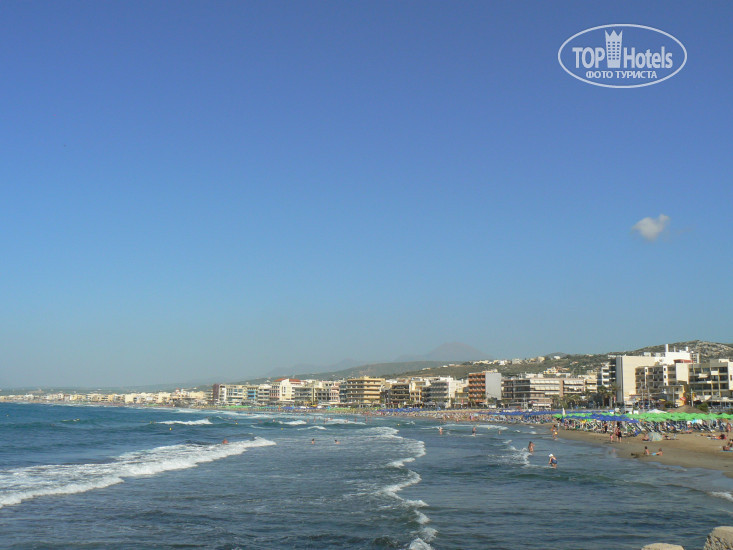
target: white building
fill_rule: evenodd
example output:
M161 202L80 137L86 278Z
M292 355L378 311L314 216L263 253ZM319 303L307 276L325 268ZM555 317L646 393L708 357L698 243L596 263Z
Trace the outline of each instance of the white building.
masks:
M422 402L427 405L448 406L455 400L457 387L456 380L451 377L440 377L436 378L430 378L422 390Z
M688 349L681 351L670 351L666 345L664 353L647 353L641 356L616 356L616 363L617 402L632 403L642 397L637 391L637 368L642 367L664 366L670 367L676 364L686 365L692 362L692 356ZM682 370L687 367L683 366L678 374L675 370L675 378L687 379Z
M281 378L271 384L269 396L270 398L270 402L278 403L293 402L294 398L294 388L302 386L304 384L301 380L288 378Z

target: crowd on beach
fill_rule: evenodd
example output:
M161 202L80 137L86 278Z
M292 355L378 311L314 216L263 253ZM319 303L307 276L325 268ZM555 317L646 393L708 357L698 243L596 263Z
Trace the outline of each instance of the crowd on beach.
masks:
M727 451L733 449L733 437L731 433L733 427L728 419L720 418L685 420L676 420L662 419L658 421L648 420L639 420L631 418L612 421L595 418L584 418L562 417L561 422L564 430L578 430L608 434L611 442L621 442L624 437L639 437L643 441L673 440L677 438L678 434L697 434L725 442L722 449Z
M597 442L603 441L600 436L608 437L607 442L616 445L625 442L635 442L624 455L630 457L654 457L669 460L659 443L694 436L701 436L686 440L684 446L699 458L695 459L687 453L687 460L699 460L700 452L722 451L733 452L733 415L716 415L700 413L677 413L663 412L627 415L612 412L588 411L584 412L532 411L488 411L480 410L430 411L420 410L406 411L383 410L378 412L370 412L369 415L392 416L411 416L429 418L442 422L465 422L469 423L490 422L510 424L537 424L545 426L550 432L553 439L558 439L560 430L569 435L574 432L579 435L586 434ZM676 451L671 461L684 461L678 444L674 444ZM728 461L714 464L708 463L708 467L727 468ZM557 458L553 456L548 463L549 467L557 468ZM713 447L707 440L719 441L719 446Z

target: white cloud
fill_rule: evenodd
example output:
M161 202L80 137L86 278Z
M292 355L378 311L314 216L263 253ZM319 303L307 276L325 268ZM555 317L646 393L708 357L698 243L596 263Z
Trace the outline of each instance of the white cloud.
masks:
M653 242L666 230L670 222L670 218L664 214L660 214L657 218L646 217L639 221L632 227L632 231L637 231L641 237L648 241Z

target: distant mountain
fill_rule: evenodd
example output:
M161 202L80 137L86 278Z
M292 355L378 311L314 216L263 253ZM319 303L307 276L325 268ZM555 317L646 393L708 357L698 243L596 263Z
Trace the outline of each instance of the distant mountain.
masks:
M318 372L299 372L295 371L285 372L281 371L272 378L278 378L287 376L298 379L341 379L366 376L375 377L383 377L389 375L398 375L405 372L410 372L441 367L446 363L442 361L415 361L411 362L392 362L367 364L338 371ZM248 380L248 382L255 383L260 383L265 381L265 379Z
M291 372L327 372L340 371L367 364L366 361L348 358L330 365L322 365L303 363L294 365L287 370ZM281 366L267 373L269 377L278 377L282 376L283 370Z
M487 354L467 344L456 342L445 343L428 353L423 355L404 355L394 359L396 363L415 361L440 361L461 362L486 359L492 359Z

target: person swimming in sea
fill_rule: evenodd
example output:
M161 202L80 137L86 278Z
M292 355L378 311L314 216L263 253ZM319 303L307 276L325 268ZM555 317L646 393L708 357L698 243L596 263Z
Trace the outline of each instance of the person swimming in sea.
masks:
M549 465L553 468L557 468L557 466L558 462L556 458L553 454L549 454L549 458L548 465Z
M533 453L535 447L533 442L531 441L530 440L528 447L528 449L529 453Z

